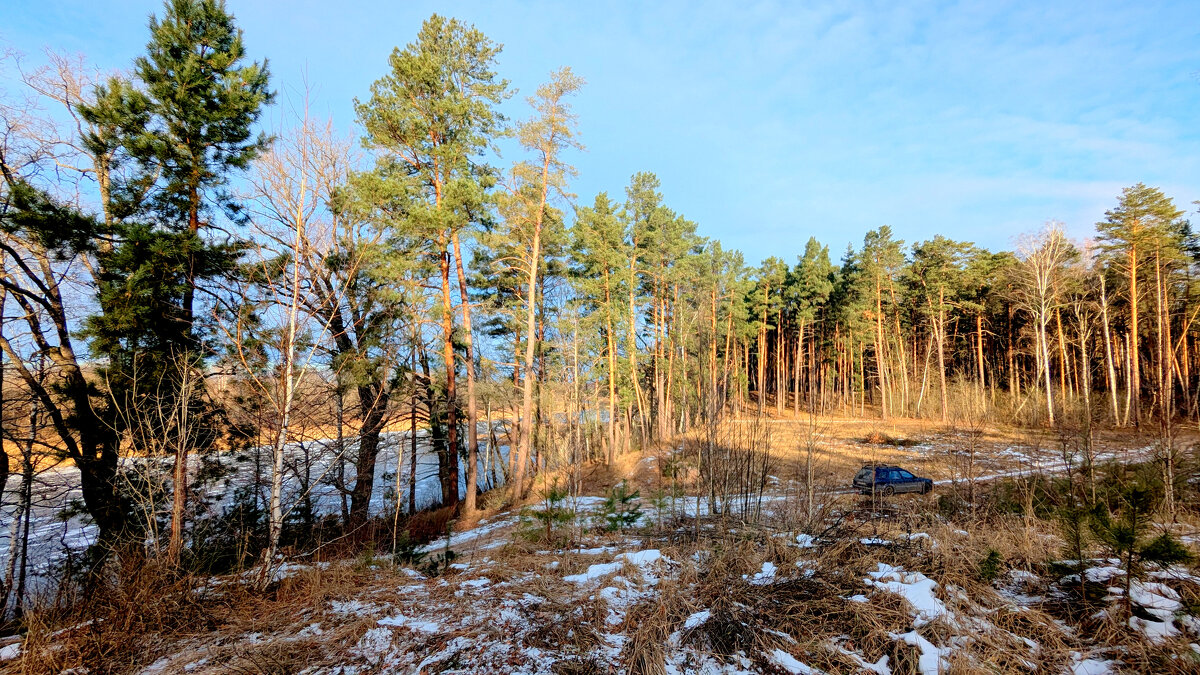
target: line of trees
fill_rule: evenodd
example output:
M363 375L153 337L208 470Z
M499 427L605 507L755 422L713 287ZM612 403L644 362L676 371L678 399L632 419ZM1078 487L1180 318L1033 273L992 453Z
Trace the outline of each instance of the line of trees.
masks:
M355 105L360 142L309 116L307 96L282 105L287 123L270 135L259 126L274 98L267 63L247 61L240 28L220 0L171 0L151 22L148 46L130 72L101 78L80 62L51 55L48 67L28 72L10 58L19 86L0 101L0 334L6 399L31 400L48 431L6 415L6 442L39 444L78 467L86 514L99 529L98 551L143 555L150 540L170 564L183 564L197 457L242 446L270 447L262 550L273 559L294 504L283 503L287 475L309 484L288 454L299 437L335 437L336 467L329 476L342 496L342 525L353 530L371 519L379 457L389 431L408 431L411 444L407 506L396 461L395 511L414 510L418 426L438 460L439 502L469 517L476 509L481 467L501 466L512 499L523 497L537 471L583 461L614 461L619 454L738 414L912 416L949 422L970 411L1013 423L1054 425L1068 418L1129 427L1154 422L1168 439L1171 420L1200 413L1194 274L1200 250L1183 213L1159 190L1139 184L1123 191L1089 243L1071 243L1055 223L1022 240L1016 252L992 252L941 236L907 247L886 226L870 232L838 262L813 238L792 264L772 256L754 268L666 205L657 176L636 172L622 194L579 201L570 193L570 152L581 150L570 100L584 82L568 68L556 70L528 101L528 117L513 122L501 112L513 89L496 71L497 45L473 27L435 14L408 45L394 50L382 75ZM124 457L169 466L160 490L138 491ZM496 143L514 136L519 158L501 168ZM147 538L161 521L167 534Z

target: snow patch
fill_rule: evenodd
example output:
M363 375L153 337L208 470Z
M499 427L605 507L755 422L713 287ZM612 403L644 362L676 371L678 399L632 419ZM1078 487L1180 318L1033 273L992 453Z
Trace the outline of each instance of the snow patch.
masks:
M692 614L688 616L684 623L684 629L686 630L695 628L708 621L711 617L711 611L706 609Z
M1078 652L1072 652L1072 663L1070 671L1071 675L1111 675L1114 671L1114 661L1092 658L1083 658L1083 655Z
M394 616L385 618L378 620L377 624L381 626L396 627L406 627L413 631L432 634L440 631L440 626L436 623L429 621L415 619L398 614Z
M754 574L753 578L748 579L752 585L767 585L773 583L775 579L777 571L777 567L772 563L768 561L761 564L761 571ZM743 575L743 579L747 579L749 575Z
M618 555L613 562L590 565L585 573L563 577L564 581L579 584L585 583L620 571L626 563L639 568L643 574L652 584L657 583L657 578L650 572L650 568L657 563L671 563L670 559L663 556L658 549L650 549L641 551L629 552Z
M893 639L902 640L907 644L918 648L921 653L918 659L918 669L922 675L938 675L949 667L946 657L952 652L951 648L938 648L914 630L903 634L889 634Z
M906 599L915 612L913 627L918 628L946 615L947 611L943 603L933 593L938 586L936 582L917 572L906 572L900 567L879 562L877 571L868 573L872 577L864 580L867 585L886 591L900 595Z
M1114 566L1100 566L1086 569L1083 574L1086 580L1093 583L1105 583L1117 576L1122 576L1125 574L1123 570Z
M812 675L819 672L803 663L798 660L790 654L780 649L776 648L767 655L768 660L773 664L793 675Z
M620 562L614 562L590 565L584 573L562 577L564 581L579 584L586 583L604 576L615 573L621 569L624 564Z

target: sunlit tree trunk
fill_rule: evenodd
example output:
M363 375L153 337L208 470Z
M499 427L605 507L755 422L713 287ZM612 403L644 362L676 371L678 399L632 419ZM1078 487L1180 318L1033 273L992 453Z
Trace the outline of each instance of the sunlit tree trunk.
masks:
M465 493L462 505L462 513L469 518L475 510L478 479L478 415L475 385L475 369L471 312L471 306L464 269L458 232L451 233L460 297L460 305L463 322L463 341L465 350L467 397L467 431L468 451Z
M1117 378L1113 355L1113 348L1109 317L1105 278L1104 273L1099 273L1099 278L1101 305L1102 325L1104 334L1105 352L1105 360L1113 423L1120 424L1117 393Z

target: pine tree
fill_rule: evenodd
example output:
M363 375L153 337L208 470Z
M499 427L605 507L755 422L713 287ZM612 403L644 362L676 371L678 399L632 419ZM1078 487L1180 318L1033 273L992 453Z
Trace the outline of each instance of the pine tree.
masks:
M242 32L222 0L167 0L161 20L152 14L149 25L151 36L146 55L135 60L134 74L144 101L130 104L131 108L144 110L148 120L143 127L141 115L133 115L122 122L125 148L142 169L133 182L151 186L144 207L167 231L199 234L213 226L214 207L236 218L242 209L226 189L232 174L245 168L268 145L269 137L253 131L264 109L275 97L269 89L269 72L266 62L244 64L245 54ZM203 270L196 268L200 251L188 257L187 285L181 305L184 321L192 323L194 288Z
M996 384L995 368L991 377L987 377L987 362L985 358L985 327L992 328L990 318L1001 313L1002 294L995 292L1001 284L1005 268L1013 262L1012 255L1005 252L992 253L980 248L972 248L968 254L960 296L959 305L965 313L969 314L975 329L975 367L979 394L982 400L989 383L994 391Z
M642 377L638 370L638 311L643 301L646 271L645 251L650 244L651 233L661 230L665 221L673 216L662 203L662 196L659 190L661 183L653 173L639 172L634 175L626 189L626 199L621 213L626 229L626 290L628 298L627 331L628 376L633 390L633 403L638 413L637 420L643 439L647 437L646 428L646 403L641 384ZM632 419L632 410L626 415Z
M934 239L914 245L911 269L916 293L932 331L932 342L937 355L939 373L940 405L940 417L943 424L948 421L949 404L948 397L946 354L946 329L948 313L955 304L962 289L965 263L971 252L972 244L953 241L937 234Z
M134 61L135 87L116 78L97 89L93 102L80 107L81 116L93 126L83 143L95 157L106 221L117 243L99 250L99 302L101 310L86 324L93 352L107 360L108 381L124 411L119 422L127 429L145 422L145 412L152 408L185 408L203 434L189 439L182 427L170 432L175 460L171 533L167 558L177 562L182 546L182 531L187 495L187 455L212 444L221 413L204 396L202 381L184 401L179 390L212 349L204 342L205 330L195 319L194 297L199 283L231 274L244 247L237 240L211 241L208 233L218 212L238 221L241 207L225 189L232 177L261 153L270 139L253 131L265 106L273 100L266 63L243 64L245 53L241 30L219 0L169 0L161 20L152 15L146 55ZM112 160L127 157L133 169L125 182L113 185Z
M764 260L756 274L756 285L752 293L748 298L752 318L756 321L757 339L756 366L757 409L760 416L763 412L764 402L768 386L768 374L766 369L768 357L771 352L768 337L776 327L782 306L783 286L787 271L787 265L777 258L772 256Z
M522 244L524 256L517 264L527 274L524 373L520 421L521 428L512 485L514 499L524 494L525 464L531 455L533 435L533 361L538 340L537 327L539 272L543 262L542 236L550 200L556 196L567 198L566 181L575 171L563 161L562 154L565 149L581 147L575 139L575 117L565 98L574 95L584 82L567 67L553 73L549 82L541 86L528 102L537 112L533 118L519 125L517 133L522 147L533 154L533 159L515 164L511 176L510 197L516 202L509 210L510 231Z
M864 358L867 336L873 334L870 309L871 299L867 288L859 256L852 245L848 245L838 268L829 300L829 320L835 324L835 340L839 354L842 405L849 403L852 411L864 404L866 395L866 384Z
M650 382L653 392L651 399L653 414L653 437L662 438L669 434L671 412L670 383L674 361L667 356L672 353L670 328L671 304L678 288L676 277L687 255L698 243L694 223L660 205L655 215L646 222L646 228L642 235L642 259L644 263L642 277L642 295L649 299L644 322L651 330L652 369Z
M881 416L885 421L894 408L902 410L907 394L907 382L902 382L903 390L902 406L897 408L895 400L895 372L889 360L889 342L884 323L896 315L894 284L905 262L901 241L894 239L890 227L883 226L866 234L858 263L863 281L868 287L863 294L871 299L873 306L869 311L869 317L875 326L873 341L876 380L880 395ZM904 373L905 361L901 353L895 364ZM902 350L902 342L894 346Z
M577 208L575 225L572 229L572 278L579 301L583 304L588 323L599 329L603 343L602 351L606 373L605 382L607 401L607 461L612 464L618 451L617 424L617 408L627 396L617 364L619 356L623 315L619 304L625 293L626 276L622 274L625 265L624 248L624 226L617 214L617 209L605 192L596 196L592 206Z
M1132 353L1130 386L1132 401L1131 406L1134 425L1140 426L1142 414L1140 401L1142 393L1140 315L1139 303L1143 291L1138 288L1148 260L1158 261L1163 254L1163 249L1177 248L1178 222L1183 213L1160 190L1139 183L1123 190L1118 206L1106 212L1104 220L1096 224L1099 241L1109 264L1123 269L1126 273L1130 347ZM1161 369L1162 355L1161 349L1157 360Z
M814 405L814 391L817 362L817 319L826 313L830 296L834 288L834 269L829 257L828 247L822 245L811 236L806 243L805 250L788 276L785 291L785 300L791 320L795 323L796 340L794 366L794 413L799 413L802 395L801 386L802 381L808 381L808 396L810 408ZM806 328L812 332L810 355L807 362L808 374L807 379L803 373L805 362L803 358Z
M504 120L494 107L508 96L508 82L497 77L493 69L500 48L477 29L435 14L425 21L415 41L402 50L396 47L389 59L390 72L372 85L370 99L354 102L358 120L365 130L364 144L380 152L377 171L384 177L404 184L412 198L406 217L434 246L428 253L438 261L441 299L440 315L447 400L447 449L441 456L444 503L458 505L458 462L459 432L453 300L451 293L451 261L453 257L465 319L469 317L469 304L459 238L461 232L486 213L487 189L494 181L494 171L477 157L490 147ZM468 427L475 427L478 420L468 419Z

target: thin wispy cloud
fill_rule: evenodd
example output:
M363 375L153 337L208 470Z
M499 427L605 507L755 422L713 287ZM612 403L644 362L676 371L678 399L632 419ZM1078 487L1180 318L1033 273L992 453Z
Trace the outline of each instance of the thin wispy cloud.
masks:
M383 73L392 47L410 42L424 17L436 10L472 22L506 47L500 61L504 76L528 93L554 68L568 64L590 82L577 105L588 153L574 157L581 174L573 189L584 202L603 189L618 197L631 174L642 169L659 173L667 202L753 261L779 250L800 250L810 234L839 250L874 226L892 224L910 240L943 234L994 247L1008 246L1013 228L1033 229L1049 218L1064 220L1072 231L1085 232L1115 201L1120 187L1139 181L1161 186L1182 205L1200 197L1200 48L1190 3L699 3L343 3L303 2L280 5L230 0L254 55L270 57L277 88L298 87L305 72L340 126L353 125L351 101ZM64 2L12 8L3 37L29 53L48 45L87 53L107 68L126 66L144 43L146 15L160 8L156 0L109 3ZM520 95L511 104L519 115Z

